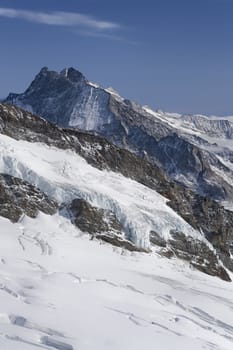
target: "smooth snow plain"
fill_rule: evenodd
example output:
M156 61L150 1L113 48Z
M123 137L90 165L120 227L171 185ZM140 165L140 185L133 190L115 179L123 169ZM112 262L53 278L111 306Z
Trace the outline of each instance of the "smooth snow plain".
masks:
M33 219L24 216L16 225L0 216L0 350L36 350L41 349L80 350L121 350L149 348L170 350L187 348L191 350L207 349L220 350L230 350L233 346L233 285L191 269L188 264L175 259L168 260L159 256L155 253L132 253L92 239L72 225L69 219L58 214L50 216L39 212L37 218ZM148 247L148 234L151 229L155 229L167 238L171 228L181 229L184 233L203 239L202 234L194 230L166 205L166 199L155 192L119 174L96 169L87 164L86 161L73 152L56 149L40 144L14 140L4 135L0 135L0 172L20 177L35 185L61 203L80 197L87 199L91 204L114 211L128 234L139 245Z

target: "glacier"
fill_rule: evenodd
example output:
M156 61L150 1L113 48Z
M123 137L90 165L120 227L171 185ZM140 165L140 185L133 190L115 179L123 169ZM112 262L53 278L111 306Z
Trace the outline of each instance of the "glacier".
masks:
M32 143L25 141L17 141L5 135L0 135L0 146L1 150L0 159L0 173L4 173L16 177L20 178L36 186L43 192L60 204L67 203L76 198L82 198L88 201L92 205L96 207L112 211L118 219L124 228L128 239L132 240L137 246L144 248L150 248L149 235L151 231L158 232L163 238L168 239L170 230L174 230L182 232L188 236L192 236L205 241L207 245L211 246L200 231L195 230L188 224L174 211L166 204L167 199L156 192L143 185L120 174L105 170L100 170L90 165L81 157L72 151L68 150L62 150L39 143Z
M15 224L0 216L0 350L36 350L40 349L53 350L118 350L152 348L171 350L179 350L185 348L192 350L231 350L233 342L232 312L233 308L232 296L233 284L197 271L188 261L178 259L176 254L170 259L166 259L159 254L155 247L150 247L149 236L151 231L158 232L165 240L170 239L170 230L177 230L194 239L203 241L210 249L214 249L201 232L195 230L168 206L168 199L149 188L116 172L98 169L87 163L85 159L70 149L60 149L38 142L33 137L33 142L14 139L1 133L0 138L0 173L15 176L36 186L59 204L68 203L75 198L83 198L95 207L111 210L122 224L126 237L140 247L147 248L149 253L131 252L94 239L72 224L70 218L59 211L53 215L47 215L39 211L36 218L30 218L23 214ZM88 151L101 147L97 142L86 146ZM23 118L23 113L19 111L18 118ZM229 271L229 276L233 279L233 273Z

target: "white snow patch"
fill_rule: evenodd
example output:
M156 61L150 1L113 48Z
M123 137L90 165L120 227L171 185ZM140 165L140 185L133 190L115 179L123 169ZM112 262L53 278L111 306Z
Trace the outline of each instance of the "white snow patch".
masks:
M125 100L124 99L116 90L111 87L107 87L109 88L104 89L105 91L114 96L117 100L121 101Z

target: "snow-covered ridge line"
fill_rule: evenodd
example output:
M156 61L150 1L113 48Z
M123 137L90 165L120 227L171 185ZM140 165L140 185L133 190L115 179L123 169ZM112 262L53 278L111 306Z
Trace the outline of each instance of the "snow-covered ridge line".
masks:
M145 248L149 247L149 235L151 230L157 232L166 239L168 239L170 230L177 230L202 240L203 236L189 225L177 214L172 209L166 205L166 199L154 191L136 182L116 173L105 171L101 171L91 166L82 158L73 152L61 150L41 144L14 140L4 135L0 135L0 146L1 150L0 161L0 172L21 178L36 186L49 196L60 203L68 202L75 198L83 198L89 202L94 206L112 211L116 216L123 226L127 235L136 245Z
M218 136L220 136L224 139L226 136L231 138L233 129L233 117L215 117L197 114L195 115L172 113L164 112L160 110L156 111L147 106L143 106L143 110L163 122L166 123L172 127L177 129L177 131L182 131L187 133L204 137L206 132L210 137L218 133ZM227 133L230 129L230 133L228 136Z

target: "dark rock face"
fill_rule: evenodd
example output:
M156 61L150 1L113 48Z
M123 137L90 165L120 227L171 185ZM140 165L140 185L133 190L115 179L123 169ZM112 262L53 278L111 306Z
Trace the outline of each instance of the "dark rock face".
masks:
M25 107L25 109L38 115L42 116L41 111L43 108L43 117L49 121L63 127L81 127L82 124L86 130L93 130L97 129L104 132L104 123L100 120L98 124L87 121L87 113L93 120L95 116L91 111L95 109L95 114L100 115L105 114L107 119L110 117L110 113L105 108L109 101L109 95L103 90L89 85L87 79L78 71L72 68L66 69L59 73L54 71L50 71L45 66L39 73L28 89L25 92L22 97L15 94L10 94L6 102L10 103L12 102L20 107ZM96 100L101 101L98 105L95 102Z
M47 105L48 112L46 115L46 119L50 121L58 124L63 126L67 126L61 115L65 113L67 110L70 111L70 101L69 96L76 99L76 95L69 90L73 85L73 84L77 85L85 81L85 79L80 72L73 70L72 68L67 71L67 78L65 72L61 72L59 79L57 73L52 71L49 71L47 67L43 67L39 73L28 89L24 92L22 100L18 101L19 105L23 104L23 99L27 100L26 104L27 104L29 111L33 111L39 115L39 106L43 105ZM67 102L60 107L56 102L56 97L63 93L63 97ZM16 101L17 97L17 94L10 94L8 98L9 100ZM80 92L77 86L77 96ZM36 103L32 102L36 100Z
M0 215L9 219L13 222L17 222L23 214L33 218L37 216L39 210L47 214L51 215L55 213L57 209L56 203L48 198L48 197L33 186L28 183L23 181L20 179L12 177L8 175L0 174Z
M104 233L109 233L111 232L117 235L122 235L123 230L121 225L115 216L112 212L97 208L91 206L88 202L83 199L74 199L68 208L72 215L75 225L79 227L81 231L90 233L92 235Z
M162 168L171 179L188 186L201 195L210 197L216 200L233 200L233 187L217 172L213 171L212 166L221 170L224 166L218 159L215 154L202 149L196 140L181 133L177 134L178 131L161 118L157 118L135 103L110 93L104 89L90 84L80 72L72 68L67 69L59 73L43 68L29 87L23 94L10 94L5 102L16 105L32 112L62 127L77 128L97 133L116 145L130 150L142 157L146 156L151 162ZM231 138L233 130L231 123L224 121L211 121L199 116L182 116L181 123L190 123L190 127L207 132L211 135ZM225 166L231 179L233 179L232 171Z
M163 247L158 253L169 258L175 256L190 263L190 265L204 273L214 276L216 276L226 281L232 281L229 275L219 261L218 257L215 252L208 247L207 244L202 241L195 239L191 237L186 237L182 232L172 231L169 234L173 237L167 241L162 242L156 238L155 244Z
M222 164L220 162L214 155L201 149L174 133L163 138L159 141L157 147L154 151L154 157L162 164L170 178L171 178L181 183L183 182L182 178L189 180L189 185L196 192L200 194L220 201L225 199L227 193L231 199L233 196L233 190L232 186L214 172L211 167L212 165L226 172L230 171Z
M76 152L86 159L88 163L100 169L106 169L121 173L126 176L155 190L165 197L169 200L168 204L193 227L202 231L207 238L214 246L217 251L219 257L226 267L233 271L232 259L230 254L233 246L233 212L227 210L212 199L198 195L180 184L169 181L164 173L160 168L148 161L147 157L141 158L134 154L126 150L113 145L105 139L90 133L81 132L77 130L65 129L58 128L54 125L27 112L14 107L0 104L0 132L16 139L20 139L32 142L43 142L48 145L57 147L63 149L70 149ZM110 242L123 245L119 240L122 235L116 235L117 241L113 238L109 236L107 226L102 226L101 239ZM165 246L165 242L159 237L159 233L152 232L150 239L151 243L160 246ZM167 257L173 254L171 250L166 250ZM96 225L93 213L93 228ZM101 215L98 222L102 222ZM100 229L96 234L98 237ZM165 256L165 249L163 253Z
M168 244L175 253L176 256L182 259L190 262L190 265L194 267L203 272L213 276L217 276L226 281L231 281L230 277L226 271L221 265L218 260L217 256L214 251L209 248L204 242L197 240L192 239L194 238L189 237L185 237L185 235L179 232L171 232L172 239L168 240Z
M124 233L123 228L121 224L116 217L111 211L107 211L102 209L91 206L88 202L83 199L75 199L66 207L73 223L82 231L91 234L93 238L96 238L102 240L115 246L124 248L131 251L149 252L145 250L137 247L130 241L126 239Z
M162 247L166 247L167 245L167 244L166 240L161 237L160 236L157 232L151 231L150 234L150 242L153 246L154 245Z
M195 195L188 191L184 190L182 194L176 191L172 194L170 202L168 204L176 211L193 227L197 229L202 230L206 238L210 241L217 252L219 257L223 261L225 266L233 272L233 262L231 256L233 237L233 212L226 210L216 202L206 197L202 197Z

